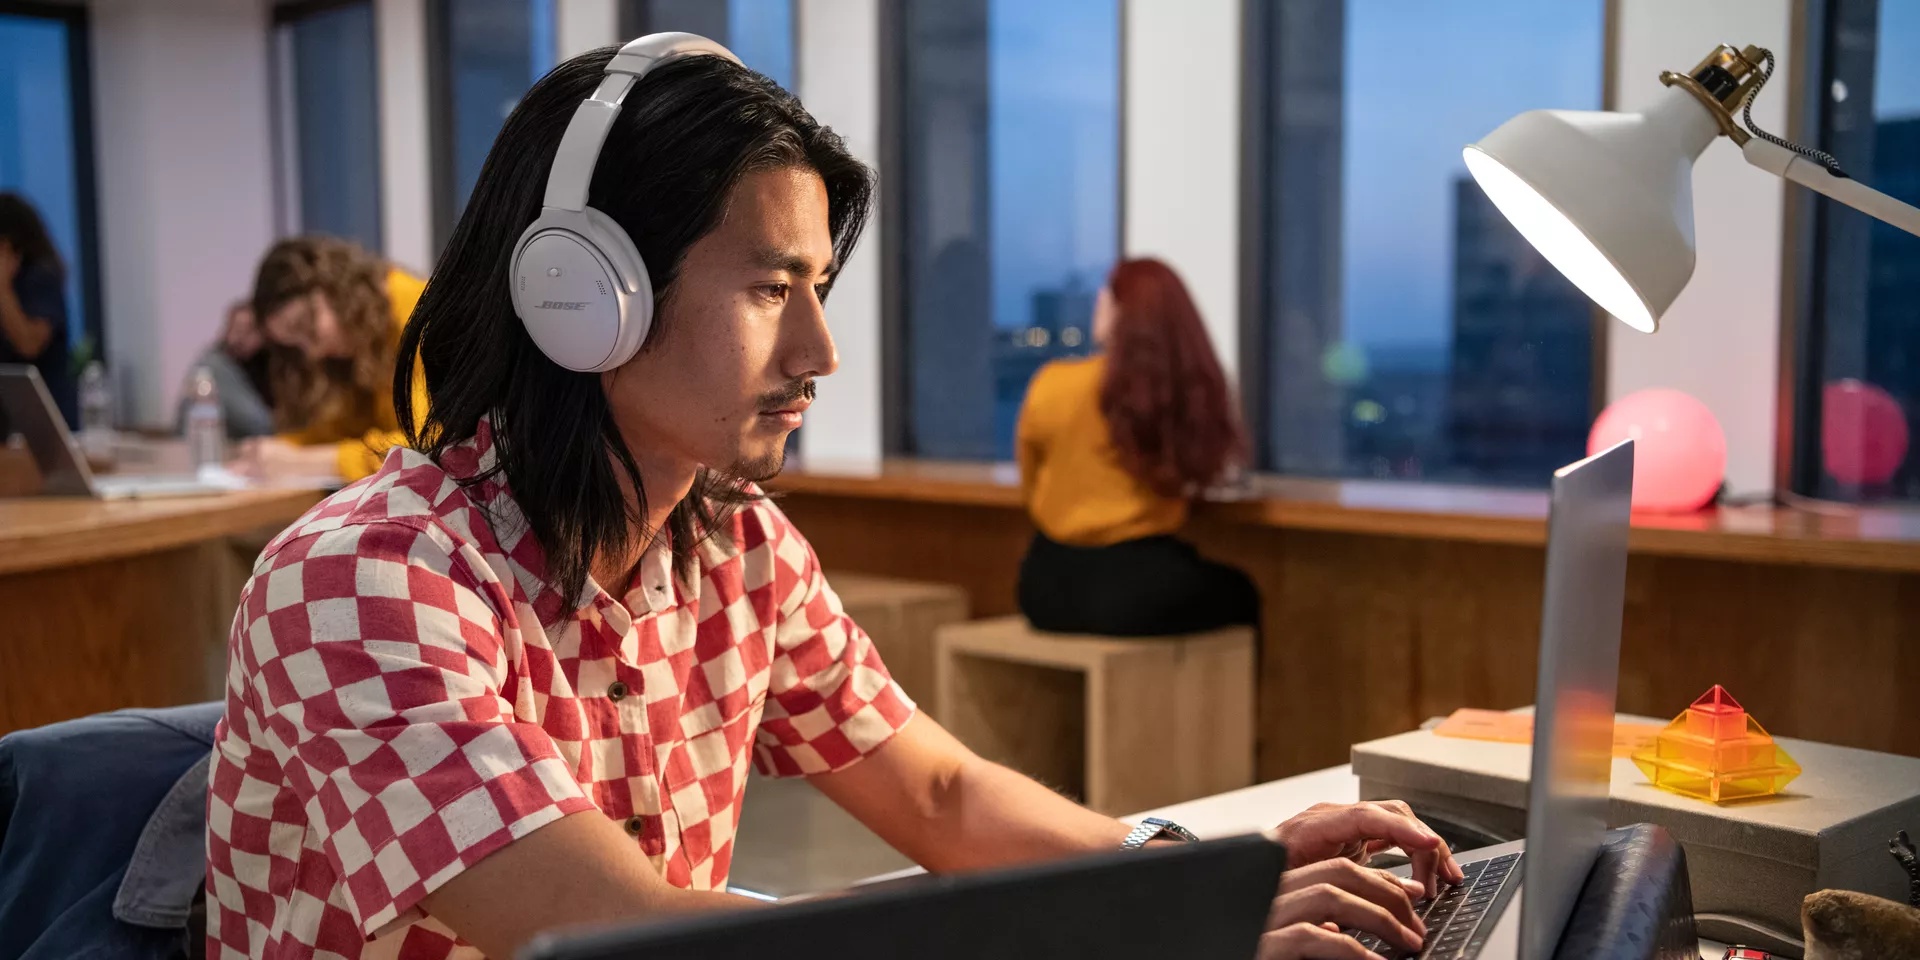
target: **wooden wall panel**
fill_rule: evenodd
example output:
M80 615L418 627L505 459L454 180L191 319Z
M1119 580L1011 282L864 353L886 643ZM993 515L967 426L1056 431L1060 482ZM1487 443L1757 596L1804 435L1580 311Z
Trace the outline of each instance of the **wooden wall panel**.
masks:
M1187 532L1205 554L1247 569L1264 596L1259 693L1258 775L1268 780L1345 761L1353 742L1401 732L1461 706L1512 708L1533 700L1544 562L1539 546L1282 528L1203 516ZM1638 554L1630 562L1623 639L1620 709L1655 716L1673 715L1714 682L1725 684L1774 733L1920 756L1920 726L1910 723L1920 685L1920 574ZM1014 612L1014 581L1031 529L1017 506L947 504L794 492L781 503L816 547L826 568L950 582L970 592L976 617Z

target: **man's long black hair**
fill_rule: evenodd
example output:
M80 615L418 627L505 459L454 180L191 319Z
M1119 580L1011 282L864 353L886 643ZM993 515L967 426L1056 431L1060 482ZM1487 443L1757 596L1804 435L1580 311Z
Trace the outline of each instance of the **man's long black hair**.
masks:
M400 423L413 446L438 461L450 447L474 436L482 417L490 421L496 464L546 557L546 581L572 603L580 599L596 555L624 556L648 538L666 535L683 577L691 572L694 547L750 496L739 481L703 470L689 495L673 509L664 532L644 529L648 492L610 411L598 374L569 372L541 354L511 307L508 281L512 248L525 227L538 216L552 158L577 105L592 94L617 47L606 47L563 62L533 86L507 118L400 343L399 358L419 357L424 370L430 409L412 409L408 362L397 363L393 393ZM794 97L757 73L716 57L695 57L664 64L638 81L609 133L590 186L589 203L626 229L646 263L656 291L656 320L648 340L658 339L682 262L692 244L718 226L734 187L746 173L771 168L810 168L826 182L830 231L838 263L846 263L868 216L874 191L873 173L851 155L840 137L817 123ZM635 503L623 494L623 477L637 494Z

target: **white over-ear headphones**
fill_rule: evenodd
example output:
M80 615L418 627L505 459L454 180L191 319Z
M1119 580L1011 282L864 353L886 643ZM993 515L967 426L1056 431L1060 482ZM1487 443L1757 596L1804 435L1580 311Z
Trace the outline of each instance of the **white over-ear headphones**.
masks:
M538 348L557 364L575 372L603 372L624 364L638 351L651 327L655 297L648 269L627 233L609 216L587 205L587 196L600 151L628 93L645 74L659 64L689 56L713 55L738 63L738 58L715 41L688 33L658 33L628 42L611 60L595 93L578 107L558 147L546 186L542 211L516 242L510 273L512 305Z

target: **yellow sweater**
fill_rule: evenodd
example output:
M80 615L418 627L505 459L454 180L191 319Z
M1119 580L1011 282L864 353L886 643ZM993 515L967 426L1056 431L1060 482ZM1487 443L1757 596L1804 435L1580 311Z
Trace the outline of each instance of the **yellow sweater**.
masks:
M336 462L343 478L350 482L366 477L378 470L389 449L406 444L395 411L390 387L382 383L373 424L333 421L312 425L305 429L282 435L283 439L303 445L336 444ZM422 295L427 282L396 267L388 271L387 292L392 314L392 339L397 344L406 323ZM423 368L414 362L411 391L416 420L425 414L427 402Z
M1031 381L1018 424L1016 443L1025 505L1039 530L1054 541L1081 546L1103 546L1141 537L1172 533L1184 525L1190 504L1183 499L1163 498L1125 469L1111 443L1109 427L1099 408L1099 394L1105 368L1103 357L1050 362Z

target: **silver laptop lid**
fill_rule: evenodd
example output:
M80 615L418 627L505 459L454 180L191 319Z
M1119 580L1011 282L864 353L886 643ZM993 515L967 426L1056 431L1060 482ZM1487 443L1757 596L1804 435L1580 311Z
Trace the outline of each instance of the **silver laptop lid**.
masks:
M26 365L0 364L0 409L11 430L23 436L42 476L42 494L62 496L95 496L91 473L55 402L36 369Z
M1629 440L1556 472L1552 482L1529 803L1519 956L1528 960L1551 958L1601 845L1607 825L1633 471L1633 442Z

